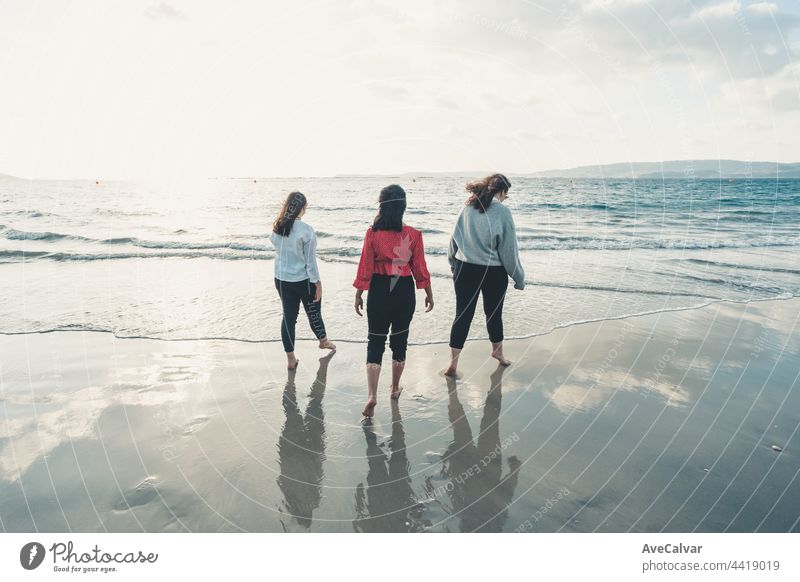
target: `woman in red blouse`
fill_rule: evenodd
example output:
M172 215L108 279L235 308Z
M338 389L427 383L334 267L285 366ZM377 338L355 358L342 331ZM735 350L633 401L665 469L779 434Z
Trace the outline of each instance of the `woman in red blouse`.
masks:
M434 305L430 277L425 260L422 236L420 231L403 223L403 217L406 207L406 193L399 185L391 185L381 191L379 199L379 211L371 227L367 230L354 287L356 287L355 312L362 317L364 291L368 291L367 302L368 336L367 359L368 400L363 412L364 417L372 417L377 400L377 389L387 334L392 354L392 370L391 399L398 399L402 390L399 383L405 363L409 329L416 305L415 288L424 289L426 294L426 312L430 312Z

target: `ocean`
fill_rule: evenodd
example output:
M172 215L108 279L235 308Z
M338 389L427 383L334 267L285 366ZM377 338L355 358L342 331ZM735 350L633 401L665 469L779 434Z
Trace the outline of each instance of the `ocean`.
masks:
M445 253L456 215L463 206L465 176L210 179L172 183L20 180L0 177L0 333L21 334L69 330L109 332L117 336L171 340L217 338L254 342L279 342L280 310L272 278L271 224L283 197L292 190L304 191L310 201L305 220L316 229L324 292L323 313L330 337L339 341L366 342L366 321L353 313L353 281L364 234L376 211L377 195L383 186L398 182L408 193L407 223L422 230L437 304L433 312L424 315L421 299L411 331L411 344L447 342L455 302ZM743 302L794 297L800 293L800 180L581 180L513 177L508 204L514 214L527 284L523 293L509 288L504 317L506 338L527 338L578 322L623 318L630 315L693 308L724 300ZM481 314L472 325L471 338L486 337ZM312 337L301 317L299 338Z

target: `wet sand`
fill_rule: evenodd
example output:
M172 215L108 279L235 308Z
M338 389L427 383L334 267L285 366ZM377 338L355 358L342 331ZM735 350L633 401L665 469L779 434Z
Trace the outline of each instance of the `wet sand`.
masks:
M0 337L0 529L7 531L453 531L800 531L800 390L800 299L743 304L721 303L702 308L571 326L546 335L506 343L512 367L498 368L485 342L468 342L457 382L444 378L445 344L410 347L402 399L390 405L387 373L383 378L374 422L362 426L365 345L345 343L328 359L310 342L302 342L298 372L288 374L279 343L250 344L232 341L167 341L119 339L104 333L71 332ZM424 336L422 322L413 323L412 335Z

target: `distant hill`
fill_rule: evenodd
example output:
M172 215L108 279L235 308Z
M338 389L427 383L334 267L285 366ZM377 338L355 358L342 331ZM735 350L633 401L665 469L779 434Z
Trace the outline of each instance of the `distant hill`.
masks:
M705 179L768 179L785 178L800 179L800 163L754 162L739 160L671 160L662 162L625 162L585 166L528 173L509 172L509 176L553 178L624 179L684 179L688 178ZM419 171L401 173L392 177L407 178L445 178L449 177L476 178L492 173L488 171ZM368 177L368 175L355 174L348 177Z
M643 179L680 178L717 179L751 179L800 178L800 163L752 162L737 160L675 160L661 162L635 162L573 167L568 169L552 170L528 174L537 177Z

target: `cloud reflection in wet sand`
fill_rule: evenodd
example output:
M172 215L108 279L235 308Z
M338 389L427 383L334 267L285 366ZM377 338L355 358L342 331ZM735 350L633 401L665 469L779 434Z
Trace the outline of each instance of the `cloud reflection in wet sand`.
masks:
M176 406L197 398L209 381L212 364L208 355L200 351L192 352L155 354L155 363L148 366L136 366L113 368L113 382L105 385L89 386L70 391L61 392L49 385L50 393L36 393L33 388L28 392L12 392L4 395L5 407L16 409L16 414L0 425L0 437L6 441L0 451L0 480L17 481L30 466L61 445L79 439L99 439L96 429L97 422L102 413L113 406L131 406L156 407L162 411L168 408L171 422L186 423L186 406ZM189 426L197 419L188 420Z

